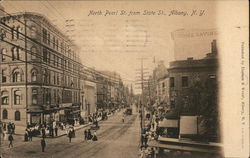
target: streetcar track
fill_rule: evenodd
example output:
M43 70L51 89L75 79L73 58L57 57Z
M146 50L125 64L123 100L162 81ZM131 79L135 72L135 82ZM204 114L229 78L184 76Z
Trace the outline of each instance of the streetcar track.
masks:
M105 136L107 137L111 135L113 136L111 138L110 136L110 141L108 142L104 139L102 139L102 140L98 142L93 144L93 146L89 147L90 148L83 150L85 151L80 150L82 151L76 155L73 156L76 157L81 157L79 156L84 155L84 157L90 158L89 157L94 155L102 149L109 145L113 141L120 137L122 135L119 132L124 130L125 131L130 127L136 118L136 116L134 116L129 120L130 124L127 124L120 126L120 129L110 132L109 130L109 134ZM91 153L94 149L95 152ZM125 129L123 128L126 127Z

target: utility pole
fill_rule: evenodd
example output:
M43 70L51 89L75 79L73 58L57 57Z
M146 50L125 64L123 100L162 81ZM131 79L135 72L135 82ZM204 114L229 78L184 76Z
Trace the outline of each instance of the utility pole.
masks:
M144 131L145 126L144 117L144 103L145 105L144 101L145 103L144 96L145 95L144 88L144 81L145 75L143 74L147 73L145 67L144 69L144 65L143 61L148 58L143 58L143 57L141 58L137 58L140 60L141 64L141 68L138 70L137 70L139 74L140 72L140 76L137 77L141 77L140 78L136 84L141 85L141 87L140 87L142 91L141 92L140 107L141 111L140 109L141 113L140 112L141 119L141 137ZM142 140L142 137L141 138Z
M3 124L2 119L2 108L1 110L2 102L2 98L0 98L0 147L2 143ZM6 32L1 25L0 34L0 41L4 39L6 36ZM0 80L0 94L2 94L1 86L2 82L2 77ZM1 76L1 78L3 74L1 73L3 72L1 68L1 63L2 61L0 63L0 72L1 70L0 74L2 74ZM0 60L2 60L2 58L3 58L2 56Z

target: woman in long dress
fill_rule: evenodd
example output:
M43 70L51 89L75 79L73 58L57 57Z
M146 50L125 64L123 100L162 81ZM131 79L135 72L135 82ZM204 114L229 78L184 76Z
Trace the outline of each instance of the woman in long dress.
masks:
M7 130L5 130L3 131L4 137L3 135L3 140L8 140L8 135Z

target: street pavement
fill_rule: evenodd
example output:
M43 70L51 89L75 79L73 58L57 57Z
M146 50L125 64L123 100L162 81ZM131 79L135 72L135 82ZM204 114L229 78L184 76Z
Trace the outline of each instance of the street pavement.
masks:
M111 158L109 157L118 158L137 158L139 153L140 131L140 124L138 115L136 114L124 117L126 122L122 123L122 111L110 117L108 120L99 122L100 128L97 132L98 141L84 141L84 130L90 127L86 127L76 131L76 138L73 138L71 143L69 143L68 137L64 136L56 138L46 138L46 147L45 152L41 152L41 147L40 142L41 138L34 137L32 142L24 142L21 140L14 140L14 148L9 148L5 146L0 149L0 155L4 158L68 158Z

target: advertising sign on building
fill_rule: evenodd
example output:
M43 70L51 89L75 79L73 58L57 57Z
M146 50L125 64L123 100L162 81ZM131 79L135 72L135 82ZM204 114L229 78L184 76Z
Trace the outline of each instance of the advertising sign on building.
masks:
M206 54L211 52L211 47L210 45L211 41L216 40L218 35L218 31L215 29L180 29L182 30L177 30L171 33L173 41L174 41L174 54L175 60L185 60L190 57L192 57L195 59L200 59L207 55Z

